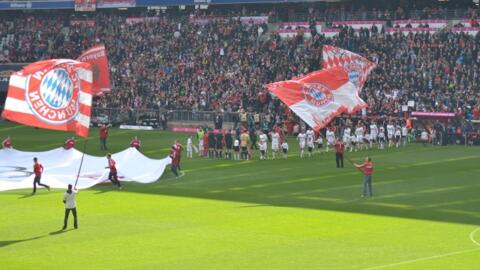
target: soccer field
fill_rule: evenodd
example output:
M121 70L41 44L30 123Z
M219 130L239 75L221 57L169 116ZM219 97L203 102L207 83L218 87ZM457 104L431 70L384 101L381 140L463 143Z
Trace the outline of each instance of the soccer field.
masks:
M362 162L365 155L370 155L375 163L373 182L374 198L361 199L362 174L347 163L345 169L335 169L334 153L299 159L296 144L292 137L289 141L291 149L289 159L238 161L199 159L187 160L184 153L182 161L183 177L175 179L168 168L158 182L151 184L126 183L124 190L117 190L110 184L103 184L80 192L77 198L80 229L58 232L63 223L64 206L62 202L64 190L39 190L34 197L29 189L0 192L0 269L370 269L479 269L480 251L480 149L476 147L453 146L441 147L411 145L401 149L373 150L348 154L353 161ZM108 145L112 153L126 148L132 137L138 135L143 145L142 152L149 157L162 158L166 156L174 139L178 138L185 144L187 135L178 133L111 129ZM0 138L11 135L15 149L37 151L59 147L69 134L3 123L0 127ZM105 152L99 150L98 131L92 128L87 153L104 156ZM83 141L79 138L76 148L80 150Z

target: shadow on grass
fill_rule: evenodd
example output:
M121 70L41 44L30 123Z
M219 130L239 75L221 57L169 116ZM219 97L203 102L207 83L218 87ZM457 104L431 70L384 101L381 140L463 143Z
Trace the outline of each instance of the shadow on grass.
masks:
M0 248L6 247L11 245L20 243L25 242L27 242L44 238L49 236L53 236L65 233L74 229L68 229L66 230L60 230L51 232L45 235L38 236L24 239L0 241Z
M47 236L48 235L41 235L43 236L39 236L30 238L16 240L12 240L0 241L0 248L1 248L14 244L25 242L31 241L43 238Z

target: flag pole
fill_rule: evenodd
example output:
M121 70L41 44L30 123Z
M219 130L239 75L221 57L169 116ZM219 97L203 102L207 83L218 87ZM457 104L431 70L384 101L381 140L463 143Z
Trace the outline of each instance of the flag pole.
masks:
M78 181L81 170L83 163L85 153L88 140L88 138L86 138L84 142L82 154L80 165L78 171L76 178L76 179L75 183L74 188L76 188Z
M344 154L344 158L348 161L353 165L354 163L352 160L345 155ZM355 166L358 170L363 171L361 169Z

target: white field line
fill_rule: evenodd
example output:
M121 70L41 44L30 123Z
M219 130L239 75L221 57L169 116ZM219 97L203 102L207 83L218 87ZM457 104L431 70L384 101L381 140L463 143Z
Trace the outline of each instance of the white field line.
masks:
M478 251L480 251L480 248L473 248L475 249L470 249L464 250L448 253L430 256L416 259L399 262L395 263L377 266L363 269L364 270L371 270L382 269L397 266L415 263L418 262L436 259L451 256L468 253ZM469 237L472 242L478 246L480 246L480 242L476 241L474 237L477 232L480 231L480 227L470 233Z

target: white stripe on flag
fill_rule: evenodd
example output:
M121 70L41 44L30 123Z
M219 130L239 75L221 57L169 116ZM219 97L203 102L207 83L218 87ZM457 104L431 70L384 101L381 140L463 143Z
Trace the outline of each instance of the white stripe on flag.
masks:
M84 105L89 106L91 107L92 103L92 96L91 94L80 91L79 100L80 103Z
M83 114L78 114L76 118L75 119L79 124L87 128L89 128L90 122L90 117Z
M28 114L32 114L32 113L26 102L23 100L16 99L14 98L8 97L6 101L4 109L6 110L23 113Z
M7 98L4 109L10 111L28 114L33 114L26 102L22 100L20 100L13 98ZM90 123L90 117L86 115L79 113L75 119L80 124L88 128Z
M26 85L27 77L16 75L14 74L10 76L9 85L12 86L17 87L15 88L25 89Z
M93 81L93 76L91 71L83 68L79 68L77 71L77 73L81 80L83 80L87 82L92 83Z

